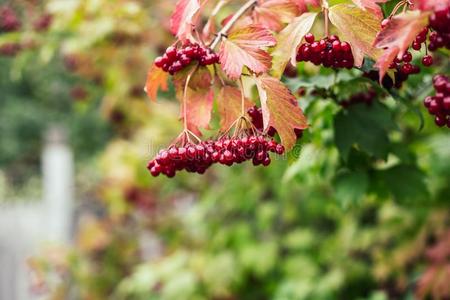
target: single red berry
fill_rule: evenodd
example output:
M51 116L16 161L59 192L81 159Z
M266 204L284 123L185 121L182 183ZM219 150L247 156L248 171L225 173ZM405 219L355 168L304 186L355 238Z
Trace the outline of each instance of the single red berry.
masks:
M305 41L309 43L313 43L315 39L314 35L311 33L307 33L305 36Z
M428 67L432 65L433 64L433 60L432 56L428 55L425 55L422 59L422 63L423 65Z

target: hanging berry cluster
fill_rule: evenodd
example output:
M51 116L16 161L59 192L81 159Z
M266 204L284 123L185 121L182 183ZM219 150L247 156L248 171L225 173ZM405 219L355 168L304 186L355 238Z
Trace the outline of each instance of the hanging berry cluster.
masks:
M204 47L197 43L188 43L181 48L177 48L173 46L167 48L164 54L155 60L155 65L160 68L172 75L181 70L191 63L193 61L197 61L200 65L204 66L217 63L219 62L219 57L209 48Z
M351 69L354 65L354 60L350 44L344 41L340 41L339 37L332 35L317 41L312 33L308 33L305 37L305 43L301 44L298 50L296 58L298 62L304 61L311 62L316 65L323 65L324 67L343 68Z
M433 79L433 85L436 91L435 96L430 96L424 99L424 104L430 114L435 116L435 122L437 126L442 127L446 125L450 129L450 81L448 77L444 75L436 75Z
M363 104L370 105L372 104L377 95L377 94L372 88L368 91L359 93L352 95L349 99L342 101L338 102L342 107L347 108L353 105L359 104Z
M429 22L430 26L434 31L430 34L430 42L428 48L430 51L434 51L440 48L446 47L444 48L450 49L450 5L440 7L435 11L433 13L429 18Z
M267 166L272 162L268 152L273 152L282 156L285 150L283 146L259 131L250 124L246 117L242 117L237 120L235 133L231 136L225 135L220 137L216 140L201 141L190 132L184 132L176 144L162 150L148 163L147 167L151 174L156 177L163 174L170 178L175 176L177 171L185 170L188 172L202 174L211 166L215 163L230 166L251 160L254 166L262 165ZM193 143L188 135L192 135L197 139L197 143Z

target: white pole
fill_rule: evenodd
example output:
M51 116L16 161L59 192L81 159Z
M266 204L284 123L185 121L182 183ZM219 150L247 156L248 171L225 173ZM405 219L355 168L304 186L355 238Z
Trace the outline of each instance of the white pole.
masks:
M74 170L73 161L73 154L67 144L67 134L62 128L54 126L49 129L45 138L45 144L42 155L43 188L44 210L45 215L44 219L47 231L49 241L60 242L69 242L71 234L72 217L74 193L74 181L73 174Z

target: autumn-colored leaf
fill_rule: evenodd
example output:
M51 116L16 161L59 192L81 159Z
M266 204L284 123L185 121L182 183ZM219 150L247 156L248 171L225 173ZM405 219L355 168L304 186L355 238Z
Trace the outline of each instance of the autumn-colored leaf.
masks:
M329 10L329 19L338 30L342 40L345 40L350 43L354 57L355 64L358 68L361 66L365 55L366 55L376 60L382 53L373 47L373 43L380 28L381 18L370 12L363 10L355 5L347 4L339 4L332 6Z
M294 66L296 63L295 56L296 58L297 49L303 38L310 30L314 23L317 13L305 13L296 18L280 32L277 38L277 44L272 53L273 58L272 75L277 78L280 78L289 60Z
M304 129L308 127L307 120L297 102L295 98L290 91L281 81L276 78L265 75L256 78L256 83L260 97L263 114L264 128L266 129L271 126L275 128L280 136L282 143L288 151L295 145L296 139L295 128L300 129Z
M393 48L386 49L383 54L377 61L374 67L379 69L379 79L381 85L382 80L386 74L388 70L390 65L398 54L400 50L398 47L391 47Z
M213 99L214 93L212 88L206 89L202 89L194 90L188 87L186 93L186 117L188 129L195 133L199 135L201 134L198 128L208 128L211 117L211 113L213 105ZM180 97L181 109L181 118L184 119L184 111L183 96Z
M359 7L359 8L370 11L382 19L383 15L381 8L378 3L384 3L388 1L389 0L353 0L353 3Z
M163 70L159 68L154 65L152 65L149 70L147 76L146 84L144 89L151 100L156 100L158 90L160 89L163 90L167 90L167 85L168 73L164 72Z
M232 124L242 113L242 96L241 92L238 88L230 86L225 86L221 88L217 99L218 103L218 110L221 117L220 126L221 131L224 131L229 128ZM244 97L244 112L246 112L248 108L254 104L248 99Z
M300 14L300 10L296 3L292 0L271 0L263 1L259 0L257 5L254 9L252 13L253 18L255 23L261 24L263 26L273 31L278 32L283 29L285 23L289 23L295 17Z
M212 82L212 76L210 70L205 66L198 66L195 64L191 64L191 65L176 73L173 77L173 82L175 86L177 92L181 92L183 91L187 76L192 72L194 72L191 77L188 84L190 88L195 90L200 89L207 89L211 86ZM194 71L195 68L195 73Z
M192 30L198 18L201 6L199 0L179 0L171 17L170 22L170 29L173 34L178 38L183 41L191 37Z
M375 65L380 71L380 80L382 79L390 65L396 56L401 57L406 50L410 47L415 38L426 25L427 27L429 13L417 11L407 11L409 12L402 13L391 18L387 25L377 36L374 42L375 47L384 50L384 54L378 59Z
M300 13L304 13L304 12L308 11L308 5L315 7L319 7L321 5L320 0L293 0L296 4L298 7L300 11Z
M268 29L258 25L252 25L246 27L234 29L228 36L228 38L224 39L221 44L219 53L221 66L229 78L236 79L241 75L243 66L245 66L254 73L259 74L268 71L271 66L271 57L263 48L275 45L276 41Z

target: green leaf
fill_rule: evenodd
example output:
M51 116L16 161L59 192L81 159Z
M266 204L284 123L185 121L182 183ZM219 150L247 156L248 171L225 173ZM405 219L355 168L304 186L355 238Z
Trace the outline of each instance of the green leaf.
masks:
M425 181L425 175L417 166L411 165L398 165L382 171L381 175L384 181L384 184L388 189L396 200L402 202L421 201L429 199L429 193Z
M346 171L338 174L334 181L335 193L336 199L340 202L343 207L347 207L351 204L360 202L362 198L365 194L368 188L369 183L369 179L367 173L362 171L350 172Z
M363 104L353 105L347 110L341 110L337 115L334 121L335 135L335 139L336 145L343 159L347 160L350 149L354 146L374 157L379 158L386 159L389 149L389 145L388 130L396 128L396 126L392 119L388 110L381 104L375 103L370 106Z

